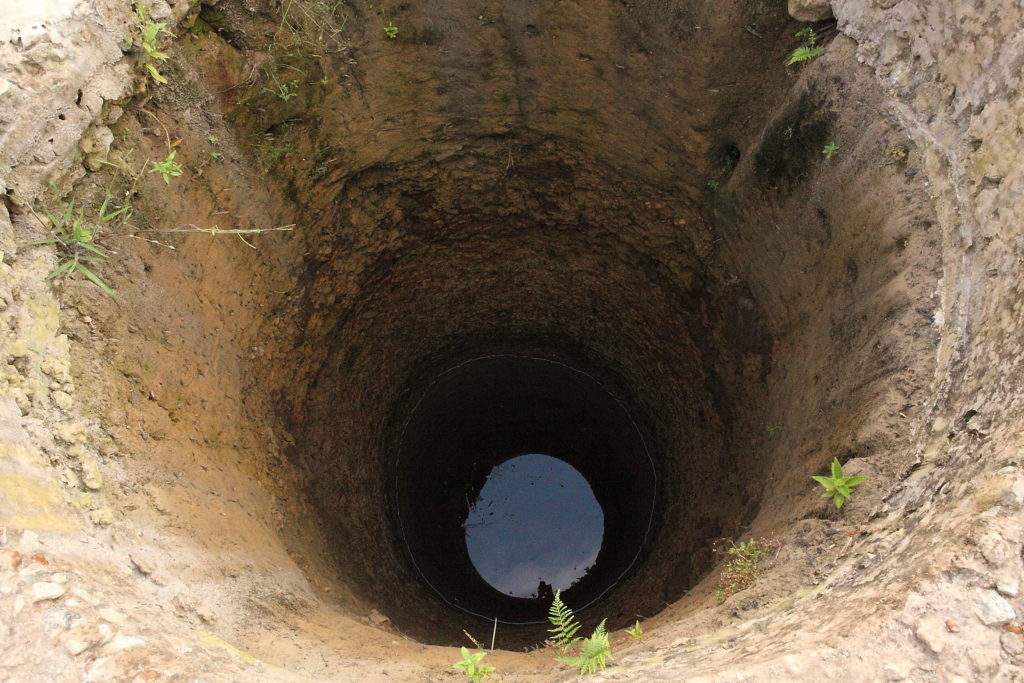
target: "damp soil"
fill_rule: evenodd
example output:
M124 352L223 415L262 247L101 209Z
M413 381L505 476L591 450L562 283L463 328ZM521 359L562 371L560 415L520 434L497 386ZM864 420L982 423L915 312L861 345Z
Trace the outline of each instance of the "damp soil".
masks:
M173 83L133 104L115 129L123 149L156 158L169 134L189 171L169 186L150 176L132 184L111 170L89 177L82 194L115 182L132 192L139 227L291 228L246 236L147 232L155 240L122 239L108 278L125 300L120 307L78 281L67 286L66 306L90 311L90 322L69 322L84 401L109 426L121 458L109 463L113 504L132 515L134 534L158 533L167 547L188 546L207 559L173 568L219 607L218 631L261 660L326 678L362 656L441 672L453 659L446 647L465 644L464 629L482 640L498 617L498 663L512 676L555 676L548 653L519 654L544 640L540 600L507 597L475 569L466 542L468 515L494 467L517 455L546 454L564 461L586 478L603 513L603 540L592 567L565 591L588 627L605 618L613 631L647 619L652 632L681 620L707 630L790 597L832 559L911 466L902 420L914 419L934 377L936 332L928 313L940 268L931 207L914 147L875 108L882 96L841 39L813 70L787 71L782 64L795 28L781 3L691 3L671 10L662 3L480 3L472 9L455 1L390 8L399 36L388 40L368 5L346 5L345 42L314 50L315 39L296 31L296 49L281 50L277 11L268 4L221 2L211 30L183 36L168 70ZM720 543L772 536L780 547L762 581L719 606L715 596ZM839 515L819 497L811 482L835 457L853 474L870 477ZM281 98L276 85L294 79L297 97ZM843 151L828 161L819 150L832 139ZM231 585L230 600L217 597L222 580Z

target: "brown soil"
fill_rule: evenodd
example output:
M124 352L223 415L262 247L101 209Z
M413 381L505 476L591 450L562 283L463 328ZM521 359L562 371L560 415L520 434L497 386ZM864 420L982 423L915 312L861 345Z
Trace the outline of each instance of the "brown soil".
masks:
M657 476L651 531L636 564L580 617L588 627L606 616L618 651L634 647L620 630L642 618L649 648L706 646L699 634L722 633L788 610L868 541L918 459L938 383L941 241L922 157L884 105L886 95L854 58L852 41L838 36L824 57L803 70L784 67L796 28L781 2L715 3L465 3L446 0L378 8L369 2L344 5L346 23L309 4L304 33L280 28L280 10L260 0L202 10L213 31L182 34L164 71L172 83L133 98L115 127L115 149L131 168L165 156L168 138L188 170L167 185L156 175L107 167L74 188L82 202L128 192L135 216L102 239L117 252L102 273L124 300L116 304L84 280L66 282L62 295L77 387L107 483L81 506L112 509L115 521L91 553L143 571L151 585L134 593L140 619L167 611L271 666L261 676L326 680L439 680L448 678L465 629L485 642L492 623L474 608L473 588L441 595L421 580L395 511L397 481L409 484L409 431L419 399L445 371L478 357L503 356L553 360L585 372L622 403L642 434ZM493 662L507 681L566 675L540 644L544 626L499 624ZM715 542L769 537L777 547L755 585L718 603ZM819 496L809 475L825 473L833 457L866 481L840 512ZM465 583L466 558L448 551L418 557ZM115 599L114 570L98 558L94 590ZM877 605L853 600L843 611L850 623L869 617ZM659 629L684 621L694 640L658 638ZM644 461L590 479L640 477ZM214 226L267 232L213 235L194 231ZM452 539L440 530L417 545L442 547ZM57 448L53 457L70 472L81 468ZM380 30L387 20L400 27L393 41ZM820 149L834 140L841 151L827 160ZM444 408L463 416L472 398Z

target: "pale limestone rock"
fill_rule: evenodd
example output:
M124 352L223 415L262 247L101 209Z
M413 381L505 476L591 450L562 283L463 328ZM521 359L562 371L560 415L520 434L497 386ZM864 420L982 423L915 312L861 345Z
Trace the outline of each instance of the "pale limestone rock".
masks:
M58 598L63 595L66 591L64 587L56 583L43 581L35 583L32 587L33 597L33 602L38 602L46 600L53 600Z

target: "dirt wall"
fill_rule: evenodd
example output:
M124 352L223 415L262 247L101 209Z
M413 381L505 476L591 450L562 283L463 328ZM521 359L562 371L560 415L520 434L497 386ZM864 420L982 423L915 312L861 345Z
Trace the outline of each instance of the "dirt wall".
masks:
M11 680L153 679L201 675L219 680L438 680L458 656L412 628L460 630L463 617L432 608L396 548L370 545L390 533L385 508L387 415L460 354L528 349L602 367L661 450L662 526L643 569L607 608L621 622L650 617L641 644L614 633L618 676L639 680L855 677L865 680L1014 679L1024 647L1020 637L1021 520L1024 495L1017 431L1020 192L1022 9L1014 2L918 3L834 2L837 25L818 24L826 53L802 69L784 68L796 40L783 3L580 5L568 3L345 7L300 18L271 3L153 4L150 17L175 28L164 87L146 80L130 8L104 3L55 4L34 14L5 13L0 52L0 219L2 344L2 602L7 618L0 665ZM136 215L103 245L113 253L102 272L120 304L86 281L46 282L58 255L27 243L49 233L35 212L71 197L92 213L104 197L133 203ZM774 536L779 549L760 582L718 604L711 549L692 538ZM835 457L869 480L841 512L826 508L808 480ZM492 654L507 680L564 678L547 652ZM186 166L172 185L147 169L171 149ZM697 516L679 491L705 495ZM830 141L840 148L831 160L819 152Z

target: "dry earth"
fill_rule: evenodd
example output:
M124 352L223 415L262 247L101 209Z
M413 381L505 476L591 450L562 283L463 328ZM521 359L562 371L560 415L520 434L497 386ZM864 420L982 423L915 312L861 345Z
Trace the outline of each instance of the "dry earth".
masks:
M824 52L805 66L786 66L801 24L787 14L786 2L154 2L150 16L175 32L159 65L166 86L145 75L137 21L125 2L0 3L0 676L8 680L460 680L452 667L464 628L485 641L491 625L417 576L395 523L415 401L448 369L482 355L544 358L585 370L628 408L651 451L658 479L649 540L635 566L581 617L588 626L608 616L615 664L595 677L626 680L1021 680L1024 475L1020 469L1024 8L1012 0L790 2L789 13L814 25ZM80 276L46 281L59 260L43 211L74 205L98 223L98 207L131 205L132 213L102 224L94 242L110 253L95 269L120 300ZM503 681L572 679L545 648L538 626L501 625L491 661ZM721 539L770 538L773 550L754 586L718 601ZM819 497L811 479L835 458L867 480L840 511ZM438 569L473 585L459 549L444 552ZM182 174L164 179L148 170L173 150ZM643 618L646 638L634 644L621 629ZM614 489L616 474L596 468L592 480Z

